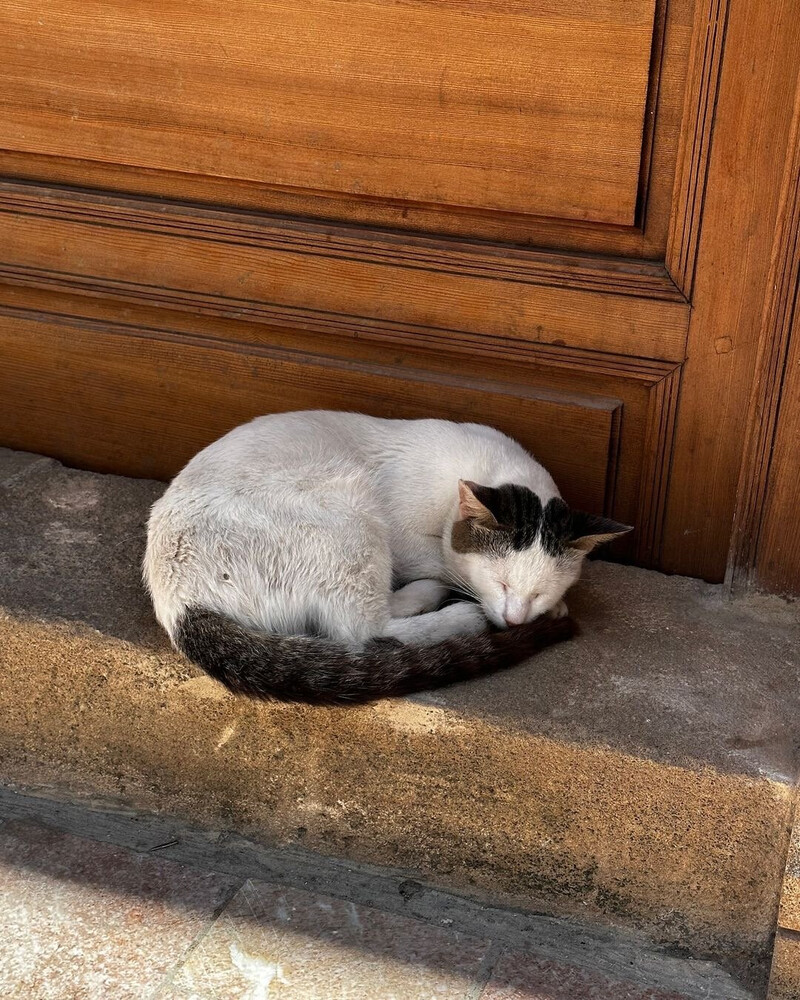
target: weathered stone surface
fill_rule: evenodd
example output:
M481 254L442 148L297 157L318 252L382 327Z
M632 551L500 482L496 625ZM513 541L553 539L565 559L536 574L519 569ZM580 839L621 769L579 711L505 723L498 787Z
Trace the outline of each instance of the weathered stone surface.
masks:
M2 898L2 942L0 958L0 995L6 1000L89 1000L104 998L135 1000L151 996L186 953L198 935L209 927L216 911L238 888L228 876L201 872L155 856L138 855L29 824L8 823L0 829L0 894Z
M8 483L12 479L25 474L35 466L42 467L48 465L55 465L53 461L37 454L0 447L0 484Z
M656 941L745 964L763 967L774 925L793 803L800 710L798 622L793 608L768 598L726 604L715 587L595 561L571 601L582 636L509 673L419 697L349 709L260 704L234 699L171 652L151 616L138 576L147 510L160 485L47 467L33 468L0 489L3 518L0 536L0 639L5 705L0 740L0 781L120 801L324 854L407 870L412 876L512 906L614 922L644 930Z
M725 600L720 588L699 581L594 561L568 601L583 633L578 641L501 678L488 678L441 693L424 695L425 701L532 733L592 745L600 743L652 759L791 782L796 767L795 748L800 730L800 607L769 596L754 596L734 601Z
M285 1000L374 1000L379 997L388 1000L464 1000L474 988L490 943L455 934L450 930L329 897L249 880L227 907L203 941L174 977L173 987L201 1000L239 1000L244 990L275 986L275 995ZM265 999L273 991L264 989Z
M75 802L41 795L24 794L0 787L0 824L4 818L24 827L31 822L142 853L180 862L199 869L229 875L240 884L248 880L282 886L354 904L359 909L375 909L404 918L412 917L437 930L446 929L459 940L487 940L493 943L481 964L481 982L494 970L493 986L510 986L523 958L497 964L501 950L511 956L527 956L547 969L551 981L557 970L570 970L572 982L599 982L649 996L659 991L693 1000L754 1000L754 994L713 962L678 955L653 946L645 934L614 926L499 907L412 880L396 870L324 857L296 846L273 848L231 832L222 833L193 826L168 815ZM472 986L468 1000L477 1000Z
M544 961L526 953L508 953L500 957L491 977L479 1000L685 1000L685 994L645 988L596 974L589 974L582 970L551 961Z
M769 983L768 1000L800 1000L800 937L794 932L779 929L775 937L772 967Z
M797 812L795 818L787 856L783 887L778 918L778 925L785 930L800 934L800 831L797 824Z
M128 852L96 840L108 833L109 814L66 807L95 839L72 836L27 820L2 820L10 808L36 805L4 791L0 795L0 878L3 936L0 952L0 993L9 1000L226 1000L432 1000L693 1000L754 1000L753 996L709 963L674 958L631 947L624 934L609 931L589 941L573 931L561 940L556 958L546 949L520 950L509 937L507 924L490 919L470 933L459 923L455 898L424 921L382 904L387 899L380 894L369 902L323 891L210 870L195 862L187 867L163 856L191 837L205 839L201 831L174 828L178 838L160 851ZM158 821L116 813L112 819L123 842L152 834ZM361 880L357 874L345 888Z
M153 617L142 588L140 568L149 508L163 490L163 484L67 469L59 464L46 461L0 486L0 605L11 613L26 617L75 622L147 648L165 647L162 635Z

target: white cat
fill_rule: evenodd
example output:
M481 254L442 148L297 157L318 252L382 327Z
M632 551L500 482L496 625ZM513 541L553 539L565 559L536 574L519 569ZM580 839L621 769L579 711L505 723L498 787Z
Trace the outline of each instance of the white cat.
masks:
M157 618L179 650L232 690L254 696L319 701L359 700L422 689L510 665L572 632L562 597L579 575L585 554L595 546L631 529L615 522L569 510L547 471L513 440L489 427L436 420L385 420L352 413L308 411L262 417L236 429L198 454L179 474L151 510L144 570ZM439 607L453 588L477 599Z

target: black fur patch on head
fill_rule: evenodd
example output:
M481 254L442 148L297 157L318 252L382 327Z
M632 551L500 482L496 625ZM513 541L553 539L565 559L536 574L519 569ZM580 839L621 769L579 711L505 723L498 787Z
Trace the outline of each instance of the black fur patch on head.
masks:
M486 518L468 517L454 523L451 535L451 544L454 551L461 553L476 552L500 556L512 551L523 551L538 543L548 555L558 559L570 550L585 554L598 545L632 529L627 526L606 518L573 510L559 497L552 498L543 506L539 497L528 487L512 484L491 488L468 482L471 493L488 514Z
M558 556L565 550L571 532L571 513L567 504L560 498L552 498L544 508L538 495L525 486L507 484L493 488L470 484L475 497L492 515L496 524L490 528L471 519L457 521L453 526L451 543L455 552L481 552L502 554L510 550L521 551L533 546L538 541L549 555Z
M568 546L569 541L574 537L573 513L565 501L557 496L550 499L544 508L540 533L542 546L547 553L555 557L561 555Z

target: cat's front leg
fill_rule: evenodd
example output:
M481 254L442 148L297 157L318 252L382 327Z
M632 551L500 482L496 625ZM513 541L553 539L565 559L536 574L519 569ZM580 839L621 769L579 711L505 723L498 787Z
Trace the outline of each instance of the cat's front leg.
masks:
M412 582L391 593L389 604L391 618L402 618L411 617L438 609L448 593L448 589L441 581L433 579L419 579Z
M408 645L432 645L452 638L476 635L488 630L488 622L478 605L468 602L458 602L435 611L411 617L392 619L383 630L382 636L395 638Z
M548 617L556 619L567 617L568 613L568 607L565 601L562 599L551 609L547 613Z

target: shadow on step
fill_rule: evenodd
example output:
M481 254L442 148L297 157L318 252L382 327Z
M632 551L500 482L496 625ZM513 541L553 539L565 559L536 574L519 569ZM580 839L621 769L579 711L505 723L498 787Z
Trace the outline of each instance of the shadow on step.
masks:
M493 910L410 883L363 871L325 873L325 860L310 878L287 863L280 884L264 857L223 852L210 836L170 826L168 821L102 816L64 805L58 817L73 829L70 835L25 819L2 819L37 807L0 792L0 875L4 888L4 953L11 960L0 969L3 996L65 995L98 988L94 977L102 976L103 995L213 998L244 995L272 972L276 987L286 984L288 996L421 997L552 1000L603 997L607 1000L745 1000L761 995L759 970L750 969L757 992L750 992L713 964L676 958L650 949L636 938L609 930L584 931L578 924ZM76 835L82 826L102 837L138 847L138 853ZM224 859L225 873L208 869L202 862ZM428 897L426 920L419 920L419 897ZM188 867L164 856L171 851L193 863Z

